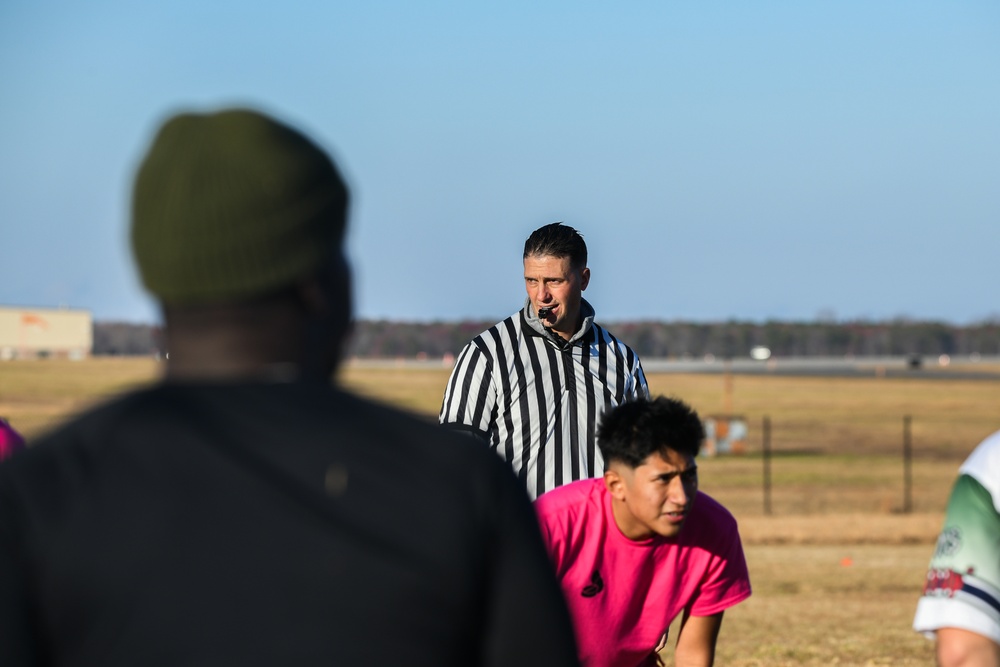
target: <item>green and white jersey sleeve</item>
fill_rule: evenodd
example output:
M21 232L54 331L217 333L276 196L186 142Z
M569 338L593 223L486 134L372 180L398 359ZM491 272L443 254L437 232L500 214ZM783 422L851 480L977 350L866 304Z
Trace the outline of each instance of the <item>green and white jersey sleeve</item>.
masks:
M930 636L938 629L944 627L962 628L980 634L1000 644L1000 431L982 442L961 467L949 501L944 525L931 561L914 621L914 629Z

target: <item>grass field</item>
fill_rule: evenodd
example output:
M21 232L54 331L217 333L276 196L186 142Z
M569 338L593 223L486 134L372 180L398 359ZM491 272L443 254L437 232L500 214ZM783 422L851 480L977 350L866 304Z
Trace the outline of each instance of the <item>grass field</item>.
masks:
M652 392L682 397L703 415L721 413L727 403L751 425L746 455L701 459L701 488L727 505L738 518L745 543L755 596L727 613L719 646L719 665L925 665L933 663L932 645L911 631L909 625L950 487L959 463L983 437L1000 427L1000 382L987 380L943 380L735 376L728 396L723 376L662 374L648 377ZM157 379L161 366L149 359L100 359L79 362L51 361L0 363L0 413L31 439L97 401ZM340 373L339 382L353 390L433 420L438 410L449 369L372 368L349 364ZM763 513L761 424L766 415L772 422L772 515ZM904 415L912 417L912 513L901 513L904 500L902 449Z

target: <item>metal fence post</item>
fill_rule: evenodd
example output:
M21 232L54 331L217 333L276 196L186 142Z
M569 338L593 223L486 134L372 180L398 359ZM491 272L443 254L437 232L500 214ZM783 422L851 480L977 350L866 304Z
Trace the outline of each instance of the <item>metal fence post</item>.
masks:
M903 419L903 446L904 488L903 513L909 513L912 511L912 453L911 430L911 415L905 415Z
M763 416L763 482L764 504L764 515L772 515L771 494L771 424L769 416Z

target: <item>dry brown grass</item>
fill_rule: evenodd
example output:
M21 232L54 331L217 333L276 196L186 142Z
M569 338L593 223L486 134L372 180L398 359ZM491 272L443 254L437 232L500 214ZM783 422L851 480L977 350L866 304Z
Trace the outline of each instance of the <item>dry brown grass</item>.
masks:
M435 419L440 409L443 392L452 370L443 366L437 369L411 369L403 365L396 367L371 367L358 363L348 363L339 371L338 380L344 386L358 393L408 410L429 419Z
M777 516L812 514L898 514L905 508L904 465L902 455L828 454L777 455L771 460L771 510ZM724 504L740 517L750 517L764 514L763 461L757 452L740 457L730 456L699 460L701 488ZM945 460L918 453L912 463L910 499L912 512L929 512L944 507L961 457Z
M161 367L154 360L145 358L116 358L103 357L77 361L49 359L0 362L0 415L9 420L29 441L97 402L134 387L152 382L158 375Z
M899 452L902 440L902 422L904 415L912 415L914 450L926 454L934 454L953 459L964 457L977 442L1000 426L1000 382L993 380L941 380L919 379L737 376L732 379L732 412L746 417L751 427L749 446L759 451L763 417L770 416L772 423L772 444L775 451L869 453ZM651 392L682 397L702 414L721 413L725 407L725 380L724 376L656 374L648 377Z
M813 545L779 546L750 544L746 550L755 595L726 613L718 648L717 664L738 667L810 665L818 666L933 665L933 644L909 629L930 553L927 545Z
M1000 427L1000 382L869 378L811 378L737 376L732 379L732 409L751 425L747 455L700 459L702 489L727 505L739 520L753 579L754 597L726 613L717 664L739 667L770 665L931 665L933 645L911 631L910 623L946 498L959 462L983 437ZM156 362L130 359L94 359L81 362L49 361L0 363L0 412L30 438L98 400L157 378ZM347 388L434 420L450 369L371 368L348 364L338 379ZM724 376L659 374L649 376L652 392L682 397L704 415L722 412L727 404ZM902 420L907 413L913 420L913 513L903 515ZM763 513L761 423L765 414L772 419L772 516Z

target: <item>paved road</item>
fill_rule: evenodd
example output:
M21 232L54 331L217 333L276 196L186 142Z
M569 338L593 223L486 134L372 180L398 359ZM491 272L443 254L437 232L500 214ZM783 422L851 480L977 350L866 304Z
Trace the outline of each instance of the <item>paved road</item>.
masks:
M937 357L921 357L919 367L912 367L908 357L857 357L853 358L831 357L772 358L766 361L757 361L750 359L734 359L728 363L730 372L737 375L756 375L834 377L879 377L933 379L964 379L990 381L1000 381L1000 356L978 357L954 357L944 366ZM727 363L720 359L687 360L643 358L642 362L645 373L693 373L722 374L727 371ZM348 364L363 367L399 367L432 369L451 368L454 359L353 359Z
M949 360L946 364L941 364L937 357L921 358L917 366L908 357L858 357L854 358L804 357L800 358L772 358L766 361L757 361L749 359L735 359L729 362L717 359L695 360L642 359L644 370L648 373L698 373L723 374L728 370L734 374L744 375L808 376L827 377L879 377L933 379L963 379L993 381L1000 381L1000 357L981 357L975 360L964 357Z

